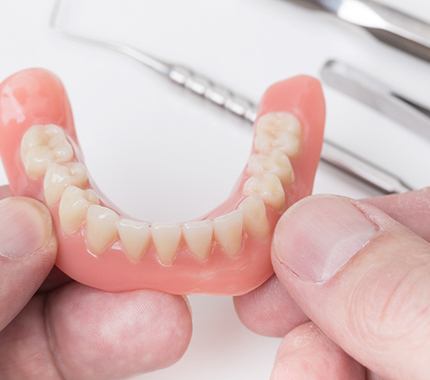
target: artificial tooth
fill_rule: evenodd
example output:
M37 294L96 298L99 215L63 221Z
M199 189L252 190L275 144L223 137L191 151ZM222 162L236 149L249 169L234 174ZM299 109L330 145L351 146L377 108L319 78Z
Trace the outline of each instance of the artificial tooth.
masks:
M237 255L241 249L242 243L243 219L243 215L240 210L236 210L228 214L215 218L213 222L214 226L214 234L217 241L221 246L227 255L232 257Z
M32 147L29 151L27 151L23 158L23 163L25 170L29 177L36 180L37 179L44 175L48 167L54 160L54 155L52 151L46 146L41 145Z
M249 196L240 204L239 208L243 213L244 227L247 233L252 237L259 239L264 239L268 237L270 232L270 227L268 219L266 213L266 208L264 203L262 199L258 197L254 196Z
M146 251L149 245L151 237L150 229L148 224L128 219L122 219L117 223L118 232L120 239L125 251L126 256L133 262L138 262L142 257Z
M202 261L206 260L210 253L212 245L213 227L211 220L204 220L202 221L196 221L183 224L183 230L184 238L190 250L196 257Z
M90 189L87 190L83 190L75 186L68 186L64 191L59 204L59 214L60 222L63 232L67 234L72 234L78 231L85 219L89 205L98 204L98 199L94 191Z
M299 152L300 144L300 124L296 117L289 113L280 113L272 113L262 116L258 121L256 127L255 147L258 152L269 154L274 149L280 149L291 158Z
M35 125L28 130L24 135L21 142L21 157L27 174L33 179L37 179L44 175L50 163L54 162L59 163L63 163L72 160L74 154L72 146L67 140L66 136L63 129L55 125Z
M294 180L294 172L290 160L286 154L279 150L274 150L268 155L259 154L255 154L251 155L248 165L248 172L255 176L260 176L266 173L271 173L276 175L281 181L285 185L291 184Z
M117 240L117 223L119 220L119 215L109 208L97 205L90 205L87 210L86 229L86 234L87 244L90 252L96 255L100 255Z
M60 200L62 194L67 186L72 185L82 188L87 184L88 180L86 168L83 164L76 162L61 165L53 163L50 164L44 178L44 192L45 200L48 206L51 207Z
M265 203L278 210L284 209L285 203L285 193L282 184L277 176L271 173L267 173L262 176L256 177L251 177L245 182L243 191L244 195L253 195L261 197Z
M159 259L162 264L166 265L170 265L173 263L176 252L180 242L181 236L181 229L179 225L171 224L153 224L151 228L153 241L158 254Z

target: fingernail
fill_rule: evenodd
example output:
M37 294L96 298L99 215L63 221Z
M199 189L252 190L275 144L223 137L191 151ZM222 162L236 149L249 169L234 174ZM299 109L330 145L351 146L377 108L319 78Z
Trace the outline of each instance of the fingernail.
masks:
M303 280L317 283L326 282L331 278L374 237L379 228L349 199L338 197L312 197L298 203L285 213L277 225L273 242L274 253L281 263Z
M36 252L48 244L52 237L52 226L49 212L38 202L31 199L18 197L14 198L10 197L0 201L0 256L14 259L18 259Z

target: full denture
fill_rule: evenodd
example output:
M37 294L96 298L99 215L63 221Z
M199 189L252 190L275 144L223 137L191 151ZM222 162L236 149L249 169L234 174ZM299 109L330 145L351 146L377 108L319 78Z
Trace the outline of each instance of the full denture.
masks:
M57 266L76 281L101 289L115 291L151 288L178 294L194 293L243 294L258 286L272 274L270 252L272 231L280 215L288 206L310 193L321 147L324 121L324 102L321 88L316 80L306 76L296 77L273 85L264 95L255 128L254 140L250 159L230 197L221 205L204 217L198 220L177 224L152 223L126 218L99 193L91 182L82 158L65 90L57 78L46 70L32 69L18 73L4 81L0 87L0 150L13 194L30 196L43 202L50 208L57 231L59 243Z

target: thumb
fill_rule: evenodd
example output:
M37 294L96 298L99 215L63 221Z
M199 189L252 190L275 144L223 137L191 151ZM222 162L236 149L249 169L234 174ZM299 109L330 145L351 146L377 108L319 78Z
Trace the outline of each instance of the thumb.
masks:
M49 212L42 204L34 200L26 198L5 198L0 201L0 331L4 328L21 310L37 290L50 271L55 261L56 243L53 233L53 228Z
M300 202L287 211L278 224L273 241L272 257L277 276L307 315L333 340L353 357L383 378L398 379L430 379L430 363L427 356L430 350L430 244L373 206L339 197L312 197Z

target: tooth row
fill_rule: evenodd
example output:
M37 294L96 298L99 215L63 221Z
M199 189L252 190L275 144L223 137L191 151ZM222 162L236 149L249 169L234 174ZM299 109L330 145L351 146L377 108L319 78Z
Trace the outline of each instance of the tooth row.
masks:
M247 167L247 171L251 176L244 185L243 190L244 195L261 198L265 204L277 210L284 210L286 202L284 187L294 182L294 173L290 158L298 154L300 147L300 142L301 128L298 120L292 114L286 113L278 112L264 115L257 121L256 128L256 134L254 142L254 146L256 153L252 154Z
M266 203L277 208L283 201L280 195L279 177L286 183L291 177L284 157L273 156L267 161L265 156L257 157L256 161L262 159L263 163L253 165L264 175L261 183L257 181L249 181L246 192L248 196L242 201L237 210L211 220L195 221L183 224L149 224L129 219L122 218L112 209L102 206L95 192L89 186L87 170L83 164L73 161L73 152L63 155L52 153L53 149L65 151L57 148L65 144L69 144L63 130L59 127L53 125L32 127L22 139L21 154L28 175L38 179L44 174L43 184L44 194L47 205L51 208L57 204L62 231L68 236L83 230L89 251L95 255L100 255L119 240L130 262L139 262L152 244L155 248L160 262L165 265L171 265L181 244L186 244L190 251L197 260L203 261L207 260L215 244L219 245L227 256L234 257L240 252L243 242L243 233L255 239L266 239L271 231L266 212ZM32 162L41 162L44 156L37 156L39 151L50 152L49 160L38 166ZM276 167L270 163L281 163Z
M53 125L36 125L31 127L22 138L20 151L22 163L27 174L32 179L36 180L44 176L50 165L57 163L65 163L71 161L74 155L72 146L68 141L63 129L60 126Z

